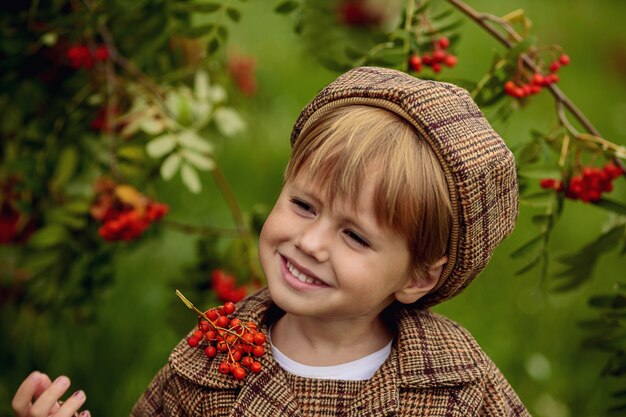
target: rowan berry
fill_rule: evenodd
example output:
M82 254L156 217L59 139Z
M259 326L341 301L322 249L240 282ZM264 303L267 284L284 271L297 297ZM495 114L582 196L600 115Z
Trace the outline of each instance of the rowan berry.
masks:
M254 334L254 343L257 345L262 345L266 342L266 338L265 334L259 332L259 333Z
M224 361L222 362L221 362L218 368L218 371L223 374L227 374L230 373L230 368L229 364Z
M223 307L223 310L226 315L231 314L235 311L236 307L234 303L232 302L226 302Z
M445 58L444 63L447 67L451 68L455 67L458 61L457 57L454 55L447 55Z
M214 321L218 318L218 314L217 313L214 309L210 309L205 312L205 314L209 320Z
M209 322L205 320L201 320L199 324L199 327L201 331L206 333L208 331L211 329Z
M240 351L238 350L236 350L232 352L231 356L233 360L237 362L241 360L242 355Z
M260 362L256 361L254 361L250 366L250 371L254 373L258 373L260 372L262 368L262 364Z
M437 44L440 48L445 49L446 49L450 46L450 42L448 38L446 37L442 37L437 40Z
M255 339L254 335L252 333L248 332L247 332L242 335L242 339L243 339L245 343L252 344L254 343Z
M545 189L555 189L555 188L557 184L557 180L550 178L540 179L540 186Z
M234 377L237 379L241 380L245 378L246 374L246 372L243 367L237 366L236 366L232 372Z
M543 75L539 73L535 73L534 75L533 73L532 82L533 84L539 86L543 86L545 81L544 77Z
M241 359L241 364L246 367L250 367L253 363L253 361L252 357L248 356L246 356Z
M217 350L214 346L210 345L205 348L205 355L211 358L215 357L217 354Z
M199 344L200 340L197 338L193 336L192 336L190 337L189 337L187 341L188 341L188 345L191 347L197 347Z
M208 330L205 334L205 338L209 341L215 341L217 338L217 333L213 330Z
M228 317L226 316L219 316L215 322L216 326L224 328L226 328L228 325L230 321Z
M565 54L561 54L558 60L560 64L564 66L569 64L570 63L570 59L569 55Z
M263 346L258 345L254 347L252 351L253 355L258 357L262 356L265 352Z
M422 60L419 56L414 54L410 57L409 62L411 68L414 72L418 72L421 71L422 67Z
M561 65L558 61L555 61L551 63L549 67L550 71L554 73L555 72L556 72L560 69Z
M94 53L96 59L100 61L104 61L108 59L110 54L109 55L109 50L107 46L103 45L96 47L95 55Z
M226 341L219 341L216 347L217 351L221 352L225 352L229 350L228 345Z
M203 339L204 335L204 333L200 330L198 329L193 332L193 337L199 340Z

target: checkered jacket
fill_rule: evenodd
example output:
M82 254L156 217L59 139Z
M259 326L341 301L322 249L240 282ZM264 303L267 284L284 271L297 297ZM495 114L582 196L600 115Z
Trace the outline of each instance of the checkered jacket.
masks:
M151 416L240 416L253 417L298 416L434 416L530 416L519 399L497 368L481 349L469 333L457 324L437 314L424 310L401 309L396 313L397 333L389 358L369 381L354 382L359 385L356 391L345 390L345 381L315 381L309 385L302 381L295 395L294 376L287 375L273 358L270 349L261 359L263 370L258 374L249 374L243 382L220 374L217 369L221 359L207 359L202 349L190 348L183 339L173 351L166 366L159 371L146 391L134 406L131 415L136 417ZM242 301L236 315L243 320L251 320L261 324L263 329L281 313L272 303L266 289Z

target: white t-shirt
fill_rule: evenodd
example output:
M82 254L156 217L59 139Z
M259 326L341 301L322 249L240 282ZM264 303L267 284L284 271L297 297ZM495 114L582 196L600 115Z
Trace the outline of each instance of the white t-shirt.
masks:
M388 344L378 351L356 360L338 365L328 366L311 366L302 364L291 359L286 356L273 345L271 347L273 355L278 364L286 371L290 373L301 377L308 378L342 380L352 380L354 381L370 379L385 361L391 352L392 340Z

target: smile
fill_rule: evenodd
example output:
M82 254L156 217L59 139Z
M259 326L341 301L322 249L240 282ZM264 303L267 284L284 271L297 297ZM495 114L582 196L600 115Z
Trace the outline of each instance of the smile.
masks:
M325 286L326 284L319 280L315 278L313 278L298 270L292 263L287 260L286 263L287 268L290 273L301 282L321 286Z

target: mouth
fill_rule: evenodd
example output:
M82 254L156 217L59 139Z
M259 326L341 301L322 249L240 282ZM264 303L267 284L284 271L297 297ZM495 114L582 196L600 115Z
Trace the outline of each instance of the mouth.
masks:
M287 258L283 256L281 256L283 259L284 265L289 274L300 282L304 284L308 284L312 286L324 287L328 287L328 285L322 281L315 277L309 272L303 270L304 268L298 266Z

